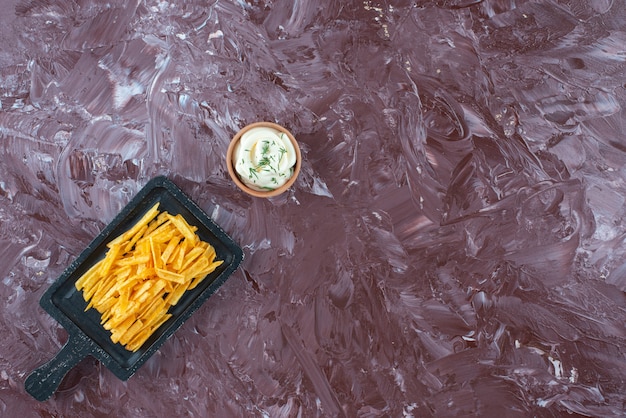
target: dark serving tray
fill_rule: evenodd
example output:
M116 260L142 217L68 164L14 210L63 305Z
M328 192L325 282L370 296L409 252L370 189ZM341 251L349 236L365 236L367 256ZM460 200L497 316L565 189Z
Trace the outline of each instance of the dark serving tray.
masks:
M33 371L25 380L25 389L36 399L42 401L47 399L55 392L66 373L85 357L91 355L97 359L122 380L130 378L136 371L226 280L237 268L243 259L242 249L191 200L174 184L165 177L155 177L145 186L118 215L87 247L44 294L40 301L41 306L67 330L69 337L67 342L61 350L52 360ZM217 259L223 260L222 264L205 278L197 287L186 292L177 304L170 308L171 317L153 333L140 349L134 352L128 351L121 344L110 341L110 333L100 325L100 314L94 309L85 310L87 305L80 291L76 290L75 283L91 266L104 257L107 250L107 243L128 229L157 202L160 202L159 211L168 211L171 215L181 214L189 224L198 226L197 235L215 248Z

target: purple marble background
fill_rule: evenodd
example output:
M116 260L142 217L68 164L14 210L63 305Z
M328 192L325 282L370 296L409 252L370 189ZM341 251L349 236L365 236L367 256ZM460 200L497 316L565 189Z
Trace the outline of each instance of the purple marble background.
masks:
M626 226L624 222L626 142L626 9L624 1L598 0L234 1L0 0L0 415L8 417L240 417L424 417L433 416L556 417L561 416L616 417L626 415ZM246 250L241 269L127 382L120 381L95 360L86 359L68 374L56 396L43 404L31 399L22 388L28 372L55 355L68 336L38 305L40 296L84 247L152 176L168 174ZM275 121L291 129L300 142L304 156L301 176L288 194L268 201L246 197L229 180L223 160L230 137L245 124L260 120Z

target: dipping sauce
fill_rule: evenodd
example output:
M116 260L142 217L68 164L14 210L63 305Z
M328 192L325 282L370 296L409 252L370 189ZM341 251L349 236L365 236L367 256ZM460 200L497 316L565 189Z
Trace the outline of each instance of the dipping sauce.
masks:
M260 126L250 129L242 135L233 152L232 160L236 172L243 183L254 190L261 191L271 191L285 184L293 175L296 162L296 151L287 134L271 127Z

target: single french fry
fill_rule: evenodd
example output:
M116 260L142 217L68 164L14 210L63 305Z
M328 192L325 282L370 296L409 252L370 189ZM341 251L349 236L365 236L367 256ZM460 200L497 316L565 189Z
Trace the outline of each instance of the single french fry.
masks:
M192 290L198 286L206 277L206 275L200 275L195 277L189 282L188 290Z
M123 345L127 344L143 327L143 322L140 320L136 320L126 331L119 336L119 342Z
M132 326L135 321L135 315L130 315L121 322L112 333L111 340L115 343L119 342L121 336ZM106 323L105 326L106 329Z
M174 226L169 218L156 228L148 233L147 233L140 239L148 239L162 236L167 237L175 228Z
M133 237L144 225L146 225L156 217L158 213L159 202L155 203L143 217L128 230L124 233L110 242L110 243L107 245L111 247L125 241L127 241Z
M97 306L95 306L95 310L96 309L102 314L103 314L109 311L112 306L116 303L116 299L114 298L110 298L106 299L101 303Z
M144 327L151 329L153 331L157 329L164 321L163 320L164 317L169 317L172 315L167 313L167 310L163 310L157 312L153 315L150 317L148 322L144 322Z
M111 317L104 323L104 328L113 332L118 329L123 327L125 322L131 318L135 320L137 316L133 309L129 309L121 311L117 311L115 305L111 310Z
M96 280L98 276L97 277L97 273L101 266L104 261L104 258L95 264L85 273L76 281L75 286L78 290L82 290L86 283L88 283L92 280Z
M176 232L175 228L172 226L169 227L159 232L156 232L151 235L146 239L152 239L155 243L162 244L167 243Z
M136 298L137 302L144 304L138 309L139 313L143 312L146 308L143 305L147 305L151 300L158 296L162 297L165 293L164 289L166 280L155 280L156 283L152 284L151 287Z
M145 281L140 283L135 286L135 289L131 295L131 298L135 301L140 302L140 298L143 294L149 290L152 285L152 283L148 280Z
M197 236L190 226L180 214L175 216L169 215L168 218L182 234L185 238L187 240L194 242L198 239Z
M157 276L161 278L172 282L179 283L183 283L187 280L185 280L185 275L164 269L157 268L156 270Z
M152 265L153 265L155 269L160 268L162 264L160 247L151 237L149 240L151 250L152 260Z
M126 347L131 351L135 351L139 349L143 345L153 332L151 328L144 327L127 343Z
M167 245L167 246L163 252L162 251L161 258L162 260L164 265L169 263L175 250L178 246L181 240L181 237L177 236L173 236Z
M146 254L144 255L140 255L132 257L122 258L115 261L116 266L120 266L121 267L126 266L130 266L140 264L146 264L150 259L150 255Z
M209 245L205 250L204 254L203 256L208 260L211 262L213 262L216 256L216 252L214 247Z
M203 254L204 250L203 249L198 247L194 247L186 254L181 267L179 269L183 271L187 269L199 256Z
M93 294L91 298L92 302L95 301L96 309L99 301L103 300L103 298L110 290L116 283L116 277L112 275L100 281L98 287Z
M172 315L168 313L165 314L161 316L157 318L159 319L151 325L152 329L155 330L159 328L162 325L170 318L172 317Z
M192 290L199 284L211 273L224 262L221 260L212 263L205 268L205 269L200 272L192 279L190 284L188 290Z
M120 252L122 245L118 243L112 246L111 247L106 255L103 263L98 273L103 277L107 275L114 262L115 262Z
M172 264L174 271L181 271L185 258L187 252L190 245L188 241L183 240L180 244L180 246L177 257L176 258Z
M155 298L149 303L140 317L144 322L147 327L149 325L153 316L157 316L165 313L169 307L163 298Z
M223 260L217 260L219 261L215 261L210 264L197 275L197 277L204 277L208 275L217 269L217 267L218 267L223 264Z
M207 268L210 263L206 258L201 257L185 270L181 273L185 276L185 280L188 281L192 279L196 276L206 268Z
M102 285L103 281L95 281L92 286L86 286L83 290L83 294L84 294L86 298L91 299L95 293L99 290Z
M179 285L174 289L175 290L166 296L165 301L166 303L173 306L176 305L184 293L186 290L187 292L190 282L188 282Z
M130 252L133 248L139 239L144 235L146 230L148 229L148 225L145 225L135 233L132 238L128 241L124 247L124 253Z
M157 228L167 221L167 212L161 212L157 217L148 224L148 229L144 232L144 236L148 236Z

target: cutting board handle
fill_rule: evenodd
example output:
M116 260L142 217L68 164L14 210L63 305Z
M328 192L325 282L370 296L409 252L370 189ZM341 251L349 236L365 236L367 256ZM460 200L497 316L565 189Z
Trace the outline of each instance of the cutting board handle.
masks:
M88 343L84 344L84 341L77 341L70 337L66 343L53 359L34 370L27 378L25 382L25 388L27 392L39 401L44 401L50 398L57 389L67 372L91 353L91 348Z

